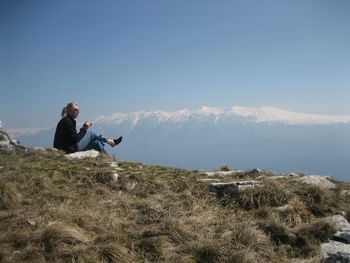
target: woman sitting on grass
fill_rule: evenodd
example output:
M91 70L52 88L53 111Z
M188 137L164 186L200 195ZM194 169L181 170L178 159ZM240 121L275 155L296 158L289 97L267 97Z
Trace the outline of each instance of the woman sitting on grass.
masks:
M67 104L62 110L61 116L62 118L58 123L56 129L53 146L55 148L63 150L67 153L71 153L79 151L84 151L94 149L102 153L106 153L104 146L106 144L111 145L109 146L114 147L119 144L122 140L122 135L117 139L108 139L97 135L93 132L88 130L93 123L89 121L85 121L82 127L78 133L76 127L76 123L75 119L79 116L79 108L76 102L72 102Z

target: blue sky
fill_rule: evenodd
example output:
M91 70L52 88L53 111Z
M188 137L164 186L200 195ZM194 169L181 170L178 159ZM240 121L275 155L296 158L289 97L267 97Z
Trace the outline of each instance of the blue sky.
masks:
M0 119L6 128L45 127L57 124L61 108L68 102L77 101L81 109L80 119L91 119L116 112L127 112L143 110L159 110L172 111L184 108L194 109L204 105L229 108L235 105L252 107L271 106L299 112L345 115L350 115L350 1L342 0L327 1L295 0L219 1L193 0L151 1L91 1L73 1L0 0Z

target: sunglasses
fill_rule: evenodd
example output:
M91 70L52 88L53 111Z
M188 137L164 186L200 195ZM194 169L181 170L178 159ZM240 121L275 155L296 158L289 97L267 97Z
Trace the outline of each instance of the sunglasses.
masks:
M79 109L72 109L72 111L77 112L79 112Z

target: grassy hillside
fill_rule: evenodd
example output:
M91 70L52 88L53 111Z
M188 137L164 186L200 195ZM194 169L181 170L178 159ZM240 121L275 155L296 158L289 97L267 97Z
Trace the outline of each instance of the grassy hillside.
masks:
M320 262L320 243L329 239L335 231L334 227L321 218L340 210L350 212L350 204L341 190L350 190L349 184L337 182L337 189L325 190L301 184L287 178L271 180L272 174L265 174L249 172L219 179L224 181L258 179L262 181L263 186L233 194L218 196L209 191L208 183L197 180L208 177L201 172L146 165L133 162L119 162L119 179L117 183L109 183L108 178L115 172L109 163L113 161L110 156L100 155L97 159L67 160L62 152L54 151L31 151L19 151L15 154L0 153L0 261L5 262L269 262ZM288 204L290 209L279 209Z

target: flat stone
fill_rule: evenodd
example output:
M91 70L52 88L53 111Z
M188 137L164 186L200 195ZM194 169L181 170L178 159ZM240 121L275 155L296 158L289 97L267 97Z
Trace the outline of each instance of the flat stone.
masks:
M91 158L96 158L99 154L99 152L95 150L87 150L89 151L85 151L77 152L65 155L66 158L70 160L76 159Z

